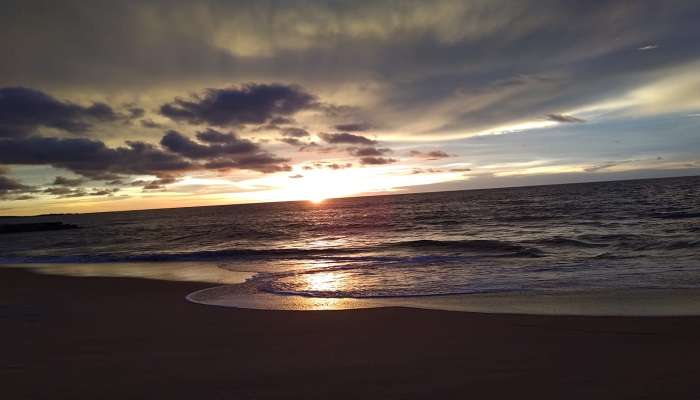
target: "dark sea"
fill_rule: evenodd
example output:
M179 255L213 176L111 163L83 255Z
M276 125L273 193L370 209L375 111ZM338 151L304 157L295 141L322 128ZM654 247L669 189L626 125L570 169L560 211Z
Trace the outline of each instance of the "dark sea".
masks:
M174 262L190 262L227 271L252 272L247 284L264 293L330 298L366 298L507 292L565 292L604 289L677 289L700 288L700 177L660 179L333 199L321 203L291 202L21 218L0 218L0 223L56 221L79 225L81 229L0 235L0 264L57 263L83 264L130 263L156 266Z

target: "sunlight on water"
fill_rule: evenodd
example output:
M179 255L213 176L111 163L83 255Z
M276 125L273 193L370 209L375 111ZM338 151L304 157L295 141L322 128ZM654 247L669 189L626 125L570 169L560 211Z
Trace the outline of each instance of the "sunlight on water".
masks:
M334 292L345 289L348 286L346 280L340 275L334 272L321 272L323 273L307 274L303 275L302 282L302 290L308 291L329 292Z

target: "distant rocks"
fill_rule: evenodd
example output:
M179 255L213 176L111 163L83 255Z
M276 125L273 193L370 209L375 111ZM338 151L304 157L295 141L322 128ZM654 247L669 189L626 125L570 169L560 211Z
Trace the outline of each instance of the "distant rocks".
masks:
M0 234L6 234L30 232L53 231L59 230L76 229L80 228L78 225L62 223L63 222L42 222L40 223L30 223L8 224L4 224L0 225Z

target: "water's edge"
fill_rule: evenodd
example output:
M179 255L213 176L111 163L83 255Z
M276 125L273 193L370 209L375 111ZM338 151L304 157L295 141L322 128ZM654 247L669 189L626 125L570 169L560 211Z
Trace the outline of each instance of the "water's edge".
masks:
M382 298L319 298L291 295L281 295L253 291L244 284L225 285L199 290L187 295L185 300L198 304L213 306L265 310L307 311L356 309L390 307L402 307L448 311L502 314L581 316L640 316L647 317L700 316L700 289L660 289L616 291L611 290L565 293L496 293Z

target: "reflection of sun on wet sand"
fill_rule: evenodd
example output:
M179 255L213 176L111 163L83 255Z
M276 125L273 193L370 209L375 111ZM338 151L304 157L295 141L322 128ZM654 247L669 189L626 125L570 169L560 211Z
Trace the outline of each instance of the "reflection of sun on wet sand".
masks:
M126 278L81 278L30 273L27 269L0 269L0 329L3 335L1 373L3 399L61 398L82 399L164 398L171 399L256 398L354 399L361 398L474 398L603 399L696 399L699 389L696 360L700 357L700 317L637 318L627 317L572 317L481 314L400 308L386 308L324 312L262 311L197 305L182 300L184 295L209 287L212 283L180 282Z

